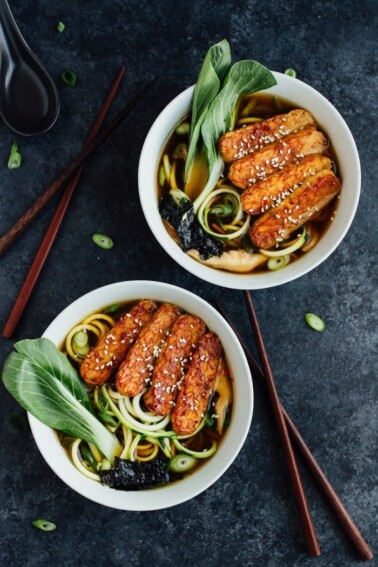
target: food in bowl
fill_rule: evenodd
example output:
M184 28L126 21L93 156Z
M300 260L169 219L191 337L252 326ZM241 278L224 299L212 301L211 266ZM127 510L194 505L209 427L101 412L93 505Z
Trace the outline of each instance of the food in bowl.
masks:
M85 316L67 332L59 350L48 338L20 341L4 366L3 378L5 385L22 406L47 425L59 430L59 439L74 465L85 477L117 489L130 491L155 488L185 478L216 454L230 424L233 399L233 381L221 340L202 319L167 301L141 299L109 305L105 308Z
M332 144L318 125L311 112L275 95L262 94L261 90L271 87L276 83L273 73L255 61L243 61L231 66L228 43L223 41L210 49L205 59L194 91L191 114L185 117L175 128L164 148L158 170L159 210L168 232L182 249L198 261L214 268L237 273L247 273L279 270L298 259L314 247L333 219L341 186L336 157L332 151Z

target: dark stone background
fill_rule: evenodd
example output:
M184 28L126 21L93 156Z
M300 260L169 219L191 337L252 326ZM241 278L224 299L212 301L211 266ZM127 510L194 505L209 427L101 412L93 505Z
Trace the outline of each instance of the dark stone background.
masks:
M377 323L376 229L377 225L376 132L377 69L374 57L374 28L377 1L335 1L185 1L101 0L68 2L63 0L27 2L11 2L22 33L56 79L61 95L61 114L53 130L39 138L22 139L0 124L0 234L5 232L80 149L87 132L120 65L127 65L125 80L111 112L115 114L138 87L157 73L162 77L155 95L141 104L87 165L61 230L14 339L38 337L53 318L78 296L105 284L126 279L148 279L164 281L188 288L208 300L218 296L248 341L250 334L241 292L218 288L196 279L173 262L154 239L145 222L137 194L137 164L143 141L156 115L175 95L194 82L207 47L224 37L230 39L234 60L253 57L278 72L294 66L298 77L322 92L344 116L355 138L362 162L362 195L356 218L347 236L332 257L307 276L284 286L254 293L255 302L282 399L351 514L371 545L374 541L376 426L374 418ZM18 406L2 387L0 461L1 465L0 552L2 566L207 566L304 566L316 563L306 557L301 531L271 411L258 385L251 432L236 462L216 484L190 502L165 511L138 513L113 511L84 499L63 484L45 464L30 434L17 432L7 422ZM53 202L0 260L0 326L5 322L54 210ZM316 566L346 567L359 561L304 467L303 477L323 553ZM10 144L17 139L24 159L20 170L8 171L6 165ZM304 323L305 312L315 311L328 323L324 334L313 333ZM99 230L114 237L115 247L109 252L93 246L91 235ZM59 528L51 534L38 531L30 523L40 517L55 521ZM58 78L65 68L76 70L79 79L76 88L65 87ZM12 349L13 341L0 338L0 365ZM67 24L63 35L54 31L58 19Z

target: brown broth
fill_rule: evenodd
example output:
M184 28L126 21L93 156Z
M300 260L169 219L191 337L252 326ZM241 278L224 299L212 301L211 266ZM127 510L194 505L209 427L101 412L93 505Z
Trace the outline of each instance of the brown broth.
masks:
M242 118L243 112L252 100L256 101L252 111L247 114L258 118L266 119L279 114L286 113L292 110L300 107L283 98L268 94L258 93L259 94L246 95L241 101L239 106L235 129L242 127L241 125L237 125L238 121ZM318 241L322 238L331 224L336 213L338 202L338 198L334 198L319 214L306 223L306 225ZM178 144L183 143L188 144L189 139L189 135L179 135L174 131L169 138L164 148L158 170L158 173L163 163L163 155L168 154L171 160L174 151ZM337 175L339 170L335 153L331 141L324 130L317 124L319 130L322 131L329 141L329 145L328 149L325 153L332 161L334 171ZM177 186L184 191L184 160L179 160L176 176ZM166 182L162 186L159 182L159 177L158 175L157 188L158 199L169 193L170 188ZM194 199L200 192L206 182L207 176L207 168L204 168L204 174L199 183L197 194L189 196ZM243 243L239 240L235 245L225 245L225 251L237 248L244 248ZM291 263L307 253L300 250L291 255ZM270 271L265 267L254 269L253 273L265 272ZM229 165L225 164L224 177L226 181L228 174ZM191 116L187 115L181 122L190 122ZM288 239L295 239L295 231ZM241 190L234 186L236 190L241 191ZM228 180L228 184L232 185Z

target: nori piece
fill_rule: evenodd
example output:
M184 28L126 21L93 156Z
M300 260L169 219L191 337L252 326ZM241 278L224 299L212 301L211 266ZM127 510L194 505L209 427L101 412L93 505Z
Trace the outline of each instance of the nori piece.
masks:
M223 251L223 243L218 239L207 234L200 225L194 213L193 207L190 200L182 199L179 207L171 196L167 195L160 200L159 207L159 211L162 218L170 223L177 232L184 252L193 249L197 250L200 254L201 258L205 260L213 256L220 256Z
M115 460L114 468L106 471L99 471L102 483L118 490L124 490L135 491L157 487L168 483L173 480L165 462L159 459L149 462L141 462L137 461L133 462L116 457Z

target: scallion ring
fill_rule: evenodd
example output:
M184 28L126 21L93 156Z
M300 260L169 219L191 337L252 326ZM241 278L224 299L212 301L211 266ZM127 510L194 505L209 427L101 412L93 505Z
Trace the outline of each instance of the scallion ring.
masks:
M187 122L182 122L176 127L175 132L176 134L181 135L188 135L190 131L190 124Z
M11 146L10 152L7 165L8 169L17 169L21 166L22 160L22 156L19 150L18 144L14 143Z
M185 472L189 470L195 466L197 462L196 458L190 455L179 453L173 457L170 461L168 465L170 470L177 473L181 473Z
M52 522L46 520L40 519L36 520L31 523L37 528L43 531L53 531L55 530L57 526Z
M325 329L325 323L320 317L315 314L311 313L308 313L305 315L305 319L308 326L312 329L318 332L323 332Z
M290 68L289 68L285 70L285 74L291 77L295 78L296 76L296 71L294 69Z
M106 249L110 249L112 248L114 244L112 239L108 236L101 233L96 233L92 235L92 238L93 242L101 248Z
M61 33L63 32L65 28L65 24L63 22L59 21L58 22L56 26L56 30Z
M63 82L72 87L74 87L77 81L77 76L75 72L69 70L65 70L61 75L61 78Z
M289 255L294 252L300 248L305 244L307 237L307 232L305 227L303 227L303 231L301 235L296 239L292 245L277 251L272 251L261 249L258 251L263 255L274 258L275 257L279 257L283 256L283 251L285 255Z
M272 258L269 259L267 265L268 269L272 271L276 271L284 267L290 263L290 255L285 255L281 256Z

